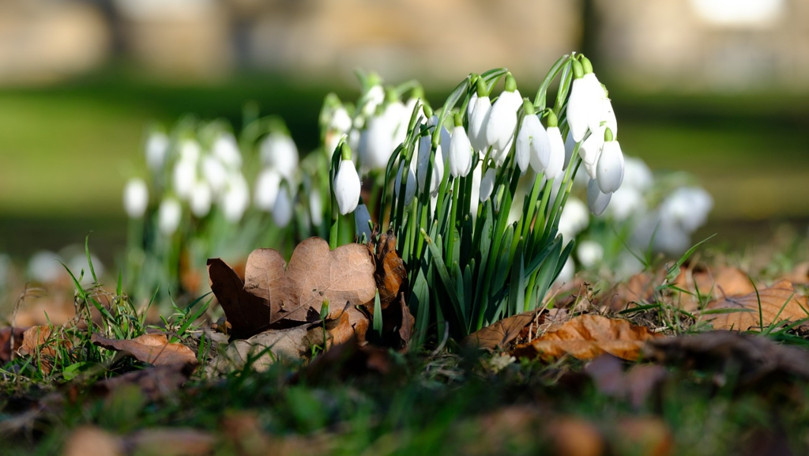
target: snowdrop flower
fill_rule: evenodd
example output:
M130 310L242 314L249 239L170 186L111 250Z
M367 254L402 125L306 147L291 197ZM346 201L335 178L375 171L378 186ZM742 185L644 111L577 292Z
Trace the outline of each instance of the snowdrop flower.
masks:
M373 170L374 169L384 169L392 153L398 144L396 140L400 135L399 133L401 120L398 114L398 108L389 104L381 114L369 118L365 129L360 136L360 143L359 147L360 159L363 169Z
M577 142L581 142L589 128L592 134L597 131L602 119L606 117L604 100L606 96L602 87L592 71L592 67L589 61L582 57L581 62L577 60L572 60L573 80L571 86L566 113L568 122L573 139Z
M480 195L481 184L482 178L482 168L483 164L482 160L477 160L477 164L476 164L472 173L472 179L471 190L472 198L470 198L470 213L474 221L476 218L479 205L479 198L475 198L474 195Z
M414 197L417 187L417 181L413 166L416 162L411 160L411 165L406 167L404 160L400 162L396 178L394 184L394 197L398 198L402 182L402 177L405 168L407 168L407 173L405 185L404 204L408 206Z
M558 231L563 237L563 239L570 240L574 239L576 235L587 227L589 223L589 215L587 207L580 199L570 196L563 207L558 224Z
M372 116L376 111L378 106L382 104L385 100L385 91L381 84L381 80L378 75L372 73L368 75L371 84L367 91L362 95L358 104L361 106L361 112L364 117Z
M189 200L189 205L193 215L199 218L203 217L209 213L212 201L212 195L211 190L207 183L203 181L198 181L194 184Z
M249 188L247 182L241 173L231 173L228 180L225 191L220 202L222 207L225 219L232 223L238 222L241 218L249 205Z
M614 192L611 198L608 209L608 213L617 221L624 221L631 217L635 214L642 213L646 210L646 204L643 195L640 190L630 186L622 185L619 189Z
M480 185L480 202L484 202L489 199L494 189L496 174L495 168L489 168L485 173L482 178Z
M264 165L275 168L284 177L289 180L293 180L298 166L299 157L297 148L293 140L288 135L278 132L271 132L262 142L260 148L261 159Z
M179 201L173 197L165 197L162 201L158 209L158 229L163 235L168 236L172 235L178 229L182 213L182 209Z
M566 162L566 157L565 146L558 125L558 121L552 110L548 110L548 127L546 131L548 139L549 150L546 154L543 150L539 156L540 164L547 179L555 179L561 175ZM547 162L544 160L547 156Z
M173 187L177 196L183 199L188 199L192 191L197 178L197 166L200 155L200 149L198 143L192 140L186 140L181 145L180 149L179 160L175 163L173 171Z
M689 246L690 238L689 234L680 226L672 220L661 216L660 211L655 211L644 216L635 228L632 239L632 243L642 248L646 248L651 245L652 249L657 252L661 252L672 255L678 255L685 251Z
M362 241L364 239L366 242L370 240L372 235L372 220L366 204L359 204L354 212L355 222L355 230L357 238Z
M143 216L148 204L148 189L146 184L142 179L134 178L129 180L125 186L124 191L123 203L125 211L130 218L139 218Z
M320 192L316 189L311 189L309 196L309 208L311 221L312 225L316 226L320 226L323 221L323 205L322 198Z
M154 131L146 138L145 151L147 166L152 173L158 173L164 166L170 145L168 137L161 132Z
M212 148L213 156L223 164L231 169L237 169L241 167L242 163L242 157L236 140L232 134L228 133L223 133L215 140Z
M259 175L255 183L254 205L258 208L265 211L271 211L276 201L278 195L282 177L280 173L274 169L266 168Z
M597 176L597 165L601 154L603 143L603 134L594 133L589 135L581 144L579 148L579 152L586 172L591 179L595 179Z
M563 168L567 169L566 168L570 162L573 152L577 143L573 138L571 133L569 131L567 136L564 141L565 153L564 163Z
M591 240L585 240L578 245L576 253L580 263L586 268L591 268L598 264L604 258L604 250L602 246L596 242Z
M278 227L283 228L287 226L291 220L293 215L293 203L287 185L282 185L279 191L274 206L273 204L272 212L273 220Z
M600 154L597 165L597 182L600 190L604 193L611 193L616 191L622 183L624 171L624 158L619 143L614 138L611 130L608 127L605 131L605 141Z
M341 152L342 158L337 172L334 179L334 195L338 205L339 211L343 216L355 210L357 206L361 189L361 182L354 164L351 160L351 152L349 147L344 142L341 146Z
M471 169L472 163L472 155L474 152L470 141L467 135L466 131L461 123L460 115L455 115L455 126L453 129L448 152L449 169L452 176L456 178L468 175Z
M498 163L503 163L513 141L514 136L518 121L517 112L522 103L522 98L516 86L516 82L511 74L507 72L505 84L505 89L493 104L486 123L485 129L485 138L487 143L496 151L495 156Z
M609 203L611 198L611 193L603 193L600 189L596 180L591 178L587 187L587 194L588 206L594 215L601 215L604 211Z
M80 283L84 284L92 283L93 279L87 257L85 253L75 253L67 262L67 267L77 278L81 275ZM105 268L99 258L92 254L91 253L90 257L96 277L99 277L103 275Z
M682 187L677 189L664 199L660 207L660 217L667 222L681 226L686 233L691 233L704 224L706 220L713 203L712 199L706 191L697 187Z
M526 98L523 103L524 113L524 117L518 133L515 145L515 159L522 173L528 169L529 165L538 173L543 171L548 161L548 155L550 152L550 145L546 130L542 125L538 116L536 115L533 104Z
M653 185L653 176L651 171L647 165L639 158L626 156L624 166L624 179L621 188L630 187L638 190L642 192L647 190Z
M348 132L352 126L352 120L346 108L341 105L335 108L332 113L327 128L335 132L344 133Z
M575 267L572 257L568 256L559 274L553 283L557 283L561 284L566 283L573 279L575 271Z
M477 97L475 98L471 113L468 117L468 134L471 144L478 153L485 153L489 146L486 137L486 130L492 105L483 80L479 79L477 83Z
M202 160L202 174L214 194L219 194L223 189L226 184L228 172L225 166L219 157L214 151L214 155L206 155Z
M29 260L27 271L28 276L35 281L44 283L53 282L59 279L65 271L62 265L62 258L57 254L53 252L44 250L35 253Z

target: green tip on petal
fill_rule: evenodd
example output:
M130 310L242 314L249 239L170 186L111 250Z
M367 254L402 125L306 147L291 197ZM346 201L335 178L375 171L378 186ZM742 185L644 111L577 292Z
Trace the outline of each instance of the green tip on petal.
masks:
M613 133L610 128L606 128L605 131L604 136L604 140L605 142L609 142L614 140L614 137Z
M411 94L411 98L422 99L424 98L424 91L423 89L419 84L412 89Z
M368 88L378 85L382 85L382 79L380 75L375 72L370 72L365 74L365 82Z
M478 78L477 81L477 93L478 97L484 97L489 95L488 90L485 83L482 78Z
M454 124L457 128L457 126L461 126L463 125L462 121L462 117L460 112L455 112L453 117L454 119Z
M548 128L553 127L558 127L558 119L554 112L550 109L546 109L547 119L546 123Z
M578 60L574 60L571 62L573 73L574 79L579 79L583 77L584 73L582 65Z
M398 97L395 90L392 88L387 88L385 92L385 101L389 103L390 103L394 102L398 100Z
M580 58L582 67L585 75L586 74L593 73L593 69L592 64L589 59L587 59L584 55L580 54Z
M508 92L513 92L517 90L517 86L516 81L512 74L509 71L506 75L505 84L505 91Z
M528 98L524 98L523 101L523 107L525 115L534 115L536 111L535 110L533 103L532 104Z
M341 154L342 160L351 160L352 156L350 147L344 142L346 141L341 141L339 146L341 149Z

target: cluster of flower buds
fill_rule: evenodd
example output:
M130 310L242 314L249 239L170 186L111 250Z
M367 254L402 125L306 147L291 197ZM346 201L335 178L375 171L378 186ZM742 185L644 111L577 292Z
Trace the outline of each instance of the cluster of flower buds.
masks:
M284 228L289 224L293 216L293 204L300 179L299 174L299 156L297 146L280 120L272 123L269 134L262 140L259 147L262 169L258 176L255 184L254 205L260 210L272 213L274 223L279 227Z

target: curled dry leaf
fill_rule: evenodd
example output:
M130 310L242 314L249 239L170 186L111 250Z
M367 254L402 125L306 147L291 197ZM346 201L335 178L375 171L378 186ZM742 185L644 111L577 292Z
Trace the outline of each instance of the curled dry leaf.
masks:
M608 353L623 359L636 360L644 342L657 336L645 327L634 325L625 320L613 319L595 315L581 315L568 321L531 342L519 345L513 350L512 354L518 357L538 357L543 360L549 361L567 355L582 359L591 359L604 353Z
M319 238L310 238L297 245L286 268L279 253L271 249L259 249L252 252L247 259L244 283L233 270L219 259L209 259L208 264L212 290L221 304L232 327L234 338L247 338L277 324L282 327L316 321L321 318L321 308L324 302L329 302L329 319L337 319L347 304L351 306L364 305L372 301L376 292L373 261L368 247L358 244L349 244L330 251L327 242Z
M502 348L506 348L512 341L518 337L523 329L534 321L537 315L537 311L529 311L503 319L491 325L481 329L471 334L465 338L464 343L469 345L488 350L493 350L498 347Z
M388 233L380 235L377 244L377 251L375 255L375 269L374 276L380 297L380 301L382 309L386 309L391 303L397 300L404 287L407 274L403 261L396 251L396 238L390 230Z
M780 281L772 286L743 295L726 297L712 301L706 307L706 311L702 313L700 320L712 322L714 329L738 330L742 331L762 328L784 321L797 321L809 318L809 308L807 304L807 298L796 293L791 283L787 281Z
M105 338L94 333L91 338L92 342L102 347L127 353L140 361L152 364L156 366L167 365L196 365L197 361L195 353L185 345L177 343L169 343L164 334L145 334L134 339L118 340Z

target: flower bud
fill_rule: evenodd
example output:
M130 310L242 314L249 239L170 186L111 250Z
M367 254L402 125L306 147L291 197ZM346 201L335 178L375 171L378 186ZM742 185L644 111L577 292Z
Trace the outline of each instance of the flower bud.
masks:
M125 211L130 218L139 218L143 216L148 205L148 188L145 182L141 179L137 178L133 178L128 181L124 189L123 203Z
M450 172L455 178L468 175L471 169L473 149L465 130L462 125L456 125L452 132L452 136L449 147L449 164Z
M148 136L145 146L145 151L147 166L151 172L156 173L160 171L164 166L170 145L168 137L161 132L155 131Z
M225 219L232 223L238 222L243 215L249 204L249 188L247 182L241 173L231 173L228 179L225 191L221 199L221 204Z
M278 195L282 177L275 169L267 168L262 171L257 178L254 197L254 205L258 208L265 211L271 211L276 201Z
M212 149L214 158L215 157L224 165L231 169L237 169L241 167L242 163L242 157L236 140L231 133L223 133L215 140Z
M261 151L261 159L264 164L275 169L284 177L289 180L294 180L298 165L299 157L297 148L293 140L288 135L278 132L272 132L262 142L260 147Z
M345 158L345 151L334 179L334 192L340 214L345 215L355 210L357 206L361 189L361 182L354 164L350 158L350 152L348 152L348 158ZM347 150L347 145L343 144L344 151Z
M618 141L613 140L611 131L606 129L605 141L597 165L597 173L596 171L598 185L600 190L605 193L611 193L616 191L620 186L623 179L624 167L624 158Z
M182 209L179 201L175 198L171 197L166 197L161 203L158 210L158 226L159 230L163 235L168 236L172 235L177 229L179 225L182 213Z
M203 181L196 181L193 186L189 199L189 205L192 213L196 218L201 218L207 215L211 209L212 197L211 190L207 183Z

